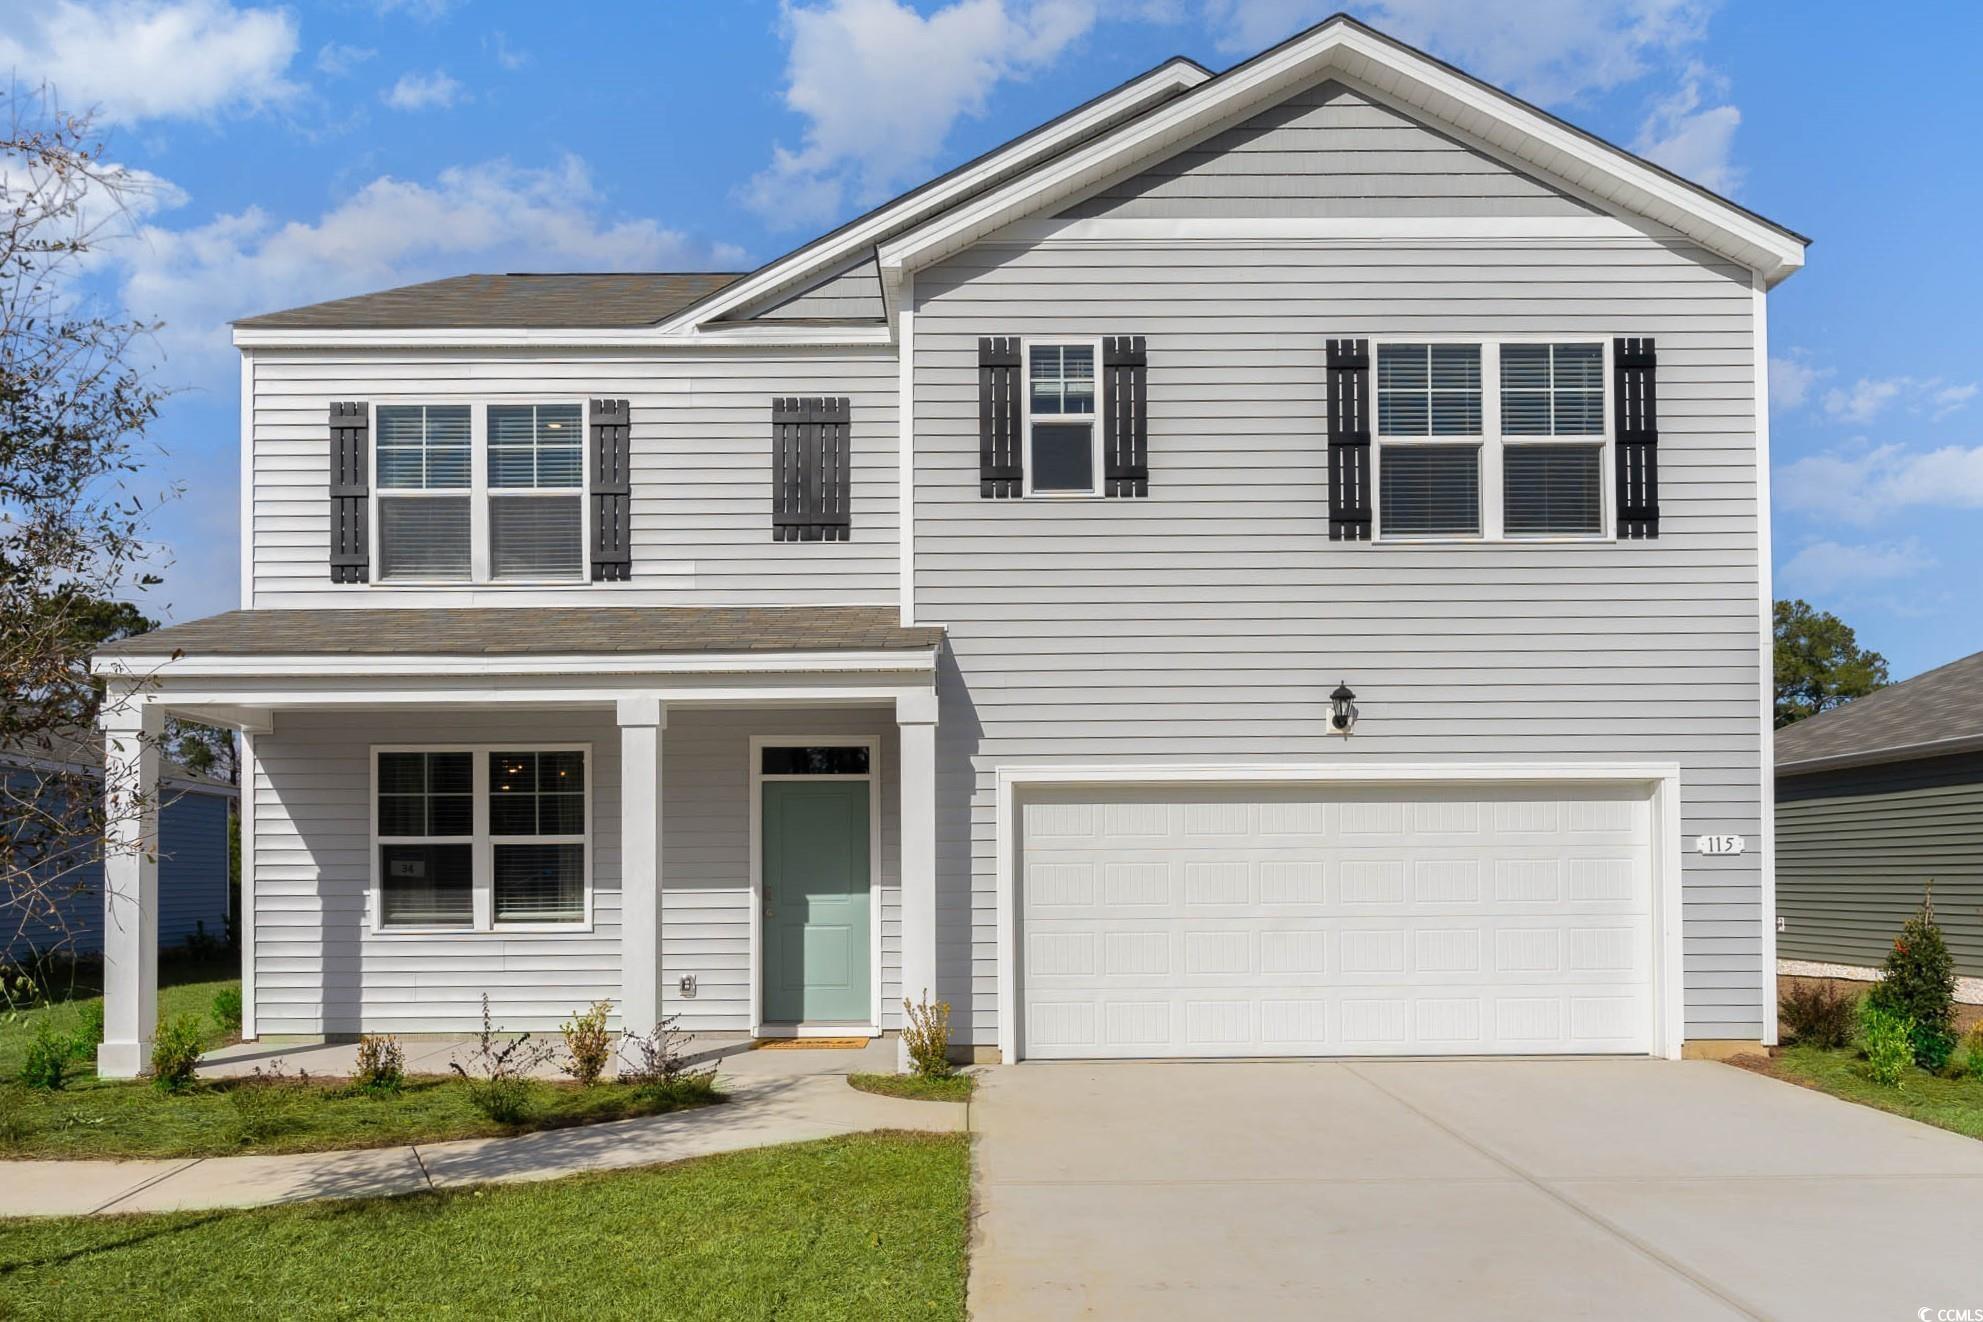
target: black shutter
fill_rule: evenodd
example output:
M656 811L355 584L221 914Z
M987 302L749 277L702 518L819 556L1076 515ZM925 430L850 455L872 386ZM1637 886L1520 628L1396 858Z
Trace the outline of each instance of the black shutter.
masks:
M1110 336L1103 339L1103 441L1105 465L1105 494L1112 497L1140 497L1148 495L1146 365L1145 339L1141 336Z
M1023 494L1023 465L1020 433L1020 348L1017 336L983 337L979 341L980 496L988 498L1018 497Z
M365 584L369 577L368 509L369 505L369 406L363 402L332 402L329 406L331 478L329 487L331 528L329 566L331 582L341 584Z
M773 399L773 529L775 541L848 541L850 536L849 427L851 402L845 398L777 398Z
M1653 338L1619 338L1614 340L1613 371L1614 379L1618 530L1620 539L1658 538L1659 520L1657 441L1656 356Z
M630 401L593 399L589 406L589 430L592 459L593 542L589 557L592 581L629 581L631 574L630 524Z
M1371 536L1370 445L1369 403L1370 387L1370 361L1368 340L1331 339L1326 343L1326 392L1330 497L1330 540L1369 540Z

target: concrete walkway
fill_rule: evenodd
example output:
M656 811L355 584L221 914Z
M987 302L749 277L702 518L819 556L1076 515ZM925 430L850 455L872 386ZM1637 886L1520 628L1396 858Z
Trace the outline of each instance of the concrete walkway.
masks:
M315 1199L392 1195L496 1182L537 1180L662 1163L761 1146L885 1129L955 1132L966 1128L965 1105L907 1101L858 1092L845 1082L846 1073L892 1069L895 1045L889 1041L861 1051L742 1051L721 1056L719 1067L728 1102L674 1114L516 1136L325 1153L142 1161L0 1161L0 1216L106 1214L255 1206ZM275 1050L292 1069L300 1052Z
M989 1071L973 1104L976 1215L969 1298L974 1319L1472 1318L1477 1319L1909 1318L1983 1303L1983 1143L1710 1062L1555 1061L1026 1064Z

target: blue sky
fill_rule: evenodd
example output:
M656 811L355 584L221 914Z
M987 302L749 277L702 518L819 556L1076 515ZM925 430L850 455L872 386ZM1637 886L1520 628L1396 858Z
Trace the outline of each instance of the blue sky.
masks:
M153 525L172 558L154 613L185 619L236 604L238 369L224 329L228 318L461 271L745 268L1178 52L1219 70L1342 6L1294 0L675 0L627 5L365 0L275 6L248 0L0 0L0 65L20 86L51 82L69 107L98 106L114 158L150 184L92 281L100 296L166 326L156 339L162 377L180 390L156 428L152 478L186 485ZM1983 364L1976 359L1983 276L1953 243L1983 208L1983 103L1971 93L1983 9L1966 5L1870 13L1862 5L1560 0L1491 7L1473 0L1386 0L1351 12L1816 238L1808 268L1771 296L1777 590L1840 612L1906 676L1983 647L1983 518Z

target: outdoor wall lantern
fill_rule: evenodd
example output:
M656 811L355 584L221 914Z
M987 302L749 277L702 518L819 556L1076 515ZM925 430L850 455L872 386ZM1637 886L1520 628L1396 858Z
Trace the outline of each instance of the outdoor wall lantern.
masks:
M1343 682L1329 695L1332 708L1329 718L1329 728L1332 733L1346 737L1352 733L1359 714L1355 702L1356 694Z

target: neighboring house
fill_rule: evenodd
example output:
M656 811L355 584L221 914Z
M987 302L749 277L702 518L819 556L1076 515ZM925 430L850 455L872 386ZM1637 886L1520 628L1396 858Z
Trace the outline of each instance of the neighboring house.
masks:
M1719 1051L1773 1036L1764 295L1802 263L1805 239L1352 21L1338 17L1219 76L1175 59L747 275L471 275L239 321L243 360L242 609L106 647L98 670L149 702L247 732L246 951L250 1035L468 1029L486 993L500 1023L542 1030L600 996L635 1030L669 1014L696 1032L848 1034L894 1029L904 995L948 1000L961 1047L1022 1057ZM135 1069L151 1002L140 969L113 988L106 1070ZM1758 842L1742 856L1697 857L1682 841L1714 832ZM1331 693L1346 682L1362 715L1348 738L1331 734Z
M1869 976L1881 965L1903 922L1918 909L1932 880L1934 909L1960 976L1983 980L1983 653L1978 653L1776 731L1778 913L1783 927L1777 944L1787 972L1836 972ZM1964 999L1979 999L1980 983Z
M239 792L228 784L175 766L162 767L160 829L157 839L157 945L169 951L200 931L218 941L225 938L230 906L228 817ZM0 958L17 959L36 951L91 955L102 952L105 911L101 845L73 832L56 839L40 885L47 905L0 893ZM39 799L55 813L76 800L66 786L101 784L101 742L95 738L57 738L32 750L0 750L0 779L4 779L5 801L0 830L34 830L18 807Z

